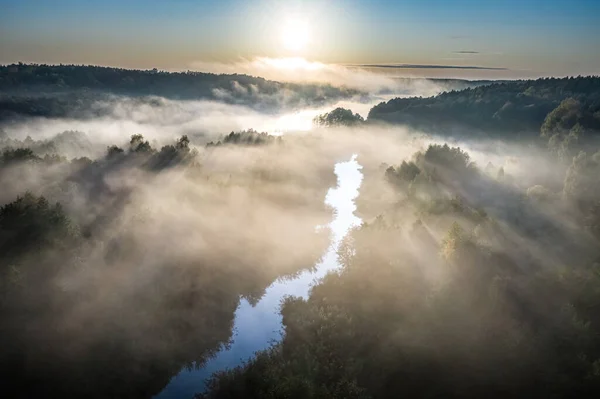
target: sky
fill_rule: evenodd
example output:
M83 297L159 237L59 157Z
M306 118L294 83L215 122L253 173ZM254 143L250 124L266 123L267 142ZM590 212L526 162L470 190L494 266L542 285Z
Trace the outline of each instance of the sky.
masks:
M387 73L403 74L407 64L431 71L437 71L426 66L476 67L500 76L553 76L600 74L600 0L285 0L48 0L0 0L0 64L18 62L92 64L145 69L186 70L210 63L236 63L261 57L274 58L297 57L328 64L369 65ZM472 72L480 69L465 69Z

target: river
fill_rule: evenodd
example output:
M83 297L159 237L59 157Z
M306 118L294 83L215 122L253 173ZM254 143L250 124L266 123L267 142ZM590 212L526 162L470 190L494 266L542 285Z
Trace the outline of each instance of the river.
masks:
M154 399L190 398L205 389L205 380L214 372L234 367L253 356L255 352L265 349L281 339L282 325L282 318L279 312L279 305L285 296L296 296L306 298L313 283L327 274L341 268L336 255L340 243L352 227L360 225L361 220L353 214L356 209L354 201L358 195L363 176L361 172L362 167L357 161L357 156L353 155L351 160L335 164L334 171L337 177L337 187L329 189L324 202L333 208L333 219L328 226L331 232L331 243L327 251L313 270L303 272L293 279L282 279L275 282L267 288L265 294L255 306L251 306L245 299L241 300L235 314L232 346L223 349L202 368L193 370L183 370L171 380L162 392L157 395Z

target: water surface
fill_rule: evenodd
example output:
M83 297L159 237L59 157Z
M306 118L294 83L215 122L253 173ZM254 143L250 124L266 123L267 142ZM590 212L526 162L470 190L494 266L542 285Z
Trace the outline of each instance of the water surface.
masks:
M286 296L296 296L307 298L311 285L317 280L340 267L337 257L337 250L341 241L352 227L359 225L361 220L353 214L356 209L354 200L358 195L358 190L362 181L361 167L354 154L349 161L336 163L334 171L337 177L337 187L329 189L324 202L333 208L333 220L328 226L331 231L331 243L327 251L314 269L302 273L292 279L282 279L275 282L266 289L265 294L255 306L251 306L246 299L242 299L235 313L234 324L234 343L228 348L224 348L202 368L197 370L184 370L174 377L160 394L156 396L157 399L184 398L192 398L195 393L202 392L205 388L205 380L214 372L234 367L253 356L255 352L265 349L281 338L282 320L279 310L281 300Z

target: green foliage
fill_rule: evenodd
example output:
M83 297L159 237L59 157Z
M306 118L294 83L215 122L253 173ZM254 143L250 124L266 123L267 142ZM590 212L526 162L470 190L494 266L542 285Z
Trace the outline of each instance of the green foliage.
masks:
M34 153L31 149L27 148L19 148L15 149L9 148L5 148L2 154L2 165L8 165L16 163L23 162L39 161L42 159L37 156Z
M385 172L385 176L388 181L393 184L400 185L406 185L413 181L417 177L421 171L417 165L413 162L409 162L403 161L400 166L401 167L395 168L392 166L388 167Z
M415 156L413 162L402 162L399 167L384 165L386 180L409 197L402 204L415 205L422 211L407 233L402 230L394 210L365 223L342 242L338 254L343 270L324 277L306 299L288 298L281 308L285 334L282 342L234 370L215 373L203 398L288 397L440 397L463 398L498 397L595 397L600 395L600 272L589 256L575 256L578 247L597 255L596 243L574 243L560 235L556 236L555 217L544 224L545 212L573 211L571 207L540 184L512 194L502 168L498 169L498 180L479 174L465 151L445 145L433 145ZM598 154L591 156L583 153L574 159L565 181L564 196L585 209L586 219L571 221L599 236L600 227ZM503 207L516 204L519 211L509 208L511 217L498 222L476 205L478 199L499 196ZM547 261L559 246L565 246L569 267L553 268ZM436 238L434 225L442 225L452 219L441 238ZM582 231L567 230L579 240ZM338 395L338 386L353 387ZM538 226L534 232L528 230L528 223ZM534 249L544 255L532 257Z
M441 248L441 252L445 260L448 262L462 267L464 263L471 262L467 259L477 250L476 245L471 238L458 223L454 222L442 242Z
M200 366L231 339L234 314L241 297L256 303L276 278L314 264L327 245L327 238L314 240L315 246L300 253L279 253L280 249L266 248L261 240L223 237L228 226L219 226L219 216L212 215L200 205L207 204L213 209L224 210L200 193L216 193L215 202L242 191L268 205L278 193L264 193L251 186L272 184L271 175L282 176L277 182L289 180L288 171L271 162L260 164L264 176L251 169L238 172L242 182L223 186L198 166L198 152L185 135L157 150L141 135L133 135L126 149L108 146L106 155L94 160L80 156L69 162L62 156L36 154L32 149L5 149L0 158L0 176L13 192L22 188L21 176L33 177L35 194L27 193L0 207L0 342L0 361L5 366L3 384L4 395L15 399L41 396L101 398L142 398L155 396L182 367L192 364ZM183 226L172 221L180 216L180 208L165 212L174 216L155 216L164 210L139 207L147 199L141 186L177 175L183 182L175 193L156 188L161 201L184 192L177 200L198 212L217 223ZM227 138L228 144L280 142L271 136L250 131ZM315 234L312 219L302 227L294 225L300 241ZM122 186L109 183L133 172L141 178ZM198 236L184 251L178 239L187 240L191 230ZM257 257L239 257L234 248L242 246ZM325 184L314 199L320 208L327 189ZM256 211L249 208L239 210L239 214ZM2 192L4 198L14 199L9 193ZM277 256L285 265L271 261ZM60 161L61 167L46 167ZM263 220L278 225L280 220ZM61 198L64 207L53 201ZM294 209L288 200L284 206ZM308 204L301 198L302 209Z
M470 158L469 154L458 147L450 147L446 144L442 145L437 144L429 145L429 146L425 153L420 156L417 155L420 164L430 169L435 168L446 171L451 171L457 173L463 173L470 167Z
M130 147L129 151L132 153L151 153L154 151L148 141L144 139L143 135L139 134L135 134L131 136L130 143Z
M582 209L586 209L600 197L600 151L593 155L589 155L584 152L580 152L573 160L567 172L564 183L563 193L566 198L574 202Z
M567 98L561 102L558 106L547 115L541 128L542 137L549 138L557 133L562 134L566 131L568 131L576 125L582 116L582 104L574 98Z
M171 145L163 146L159 152L153 155L148 162L148 164L151 169L158 170L176 166L189 166L193 165L198 154L197 150L189 147L190 141L187 135L184 135L176 140L175 145Z
M385 174L386 178L392 183L409 183L415 181L419 175L424 174L432 176L436 178L447 179L459 177L466 177L474 171L474 165L470 162L470 158L469 154L458 147L450 147L446 144L433 144L428 146L427 150L423 153L419 152L414 155L415 161L409 162L403 161L399 167L395 168L391 166L386 169Z
M577 154L583 150L587 150L590 145L596 145L595 141L594 132L600 129L600 118L594 117L596 105L584 104L573 98L568 98L559 103L561 104L548 114L541 128L541 136L548 140L548 145L551 151L555 153L562 160L568 162Z
M14 139L7 136L0 138L0 148L6 149L23 148L28 148L37 156L42 157L46 155L51 155L60 154L70 156L74 156L91 155L93 146L88 137L84 133L76 131L65 131L47 139L34 140L29 135L23 140Z
M384 176L389 183L407 195L417 206L421 212L436 214L448 212L464 212L465 216L470 213L469 207L464 204L460 196L453 196L450 192L462 192L463 188L478 177L476 168L470 161L469 154L457 147L450 147L446 144L442 145L434 144L429 146L425 152L419 152L413 155L414 161L409 162L403 161L399 167L390 166L386 170Z
M364 119L359 113L354 113L349 109L339 107L329 112L317 116L313 119L313 123L317 126L329 127L340 126L355 126L364 123Z
M190 166L194 165L198 152L195 148L190 148L190 141L188 136L184 135L177 139L173 145L165 145L157 152L141 134L131 135L128 153L117 145L108 146L105 159L116 163L123 162L125 166L132 166L126 161L135 161L140 167L155 171L161 170L177 166Z
M46 167L58 164L68 163L66 157L55 154L46 154L42 157L38 156L30 148L5 148L0 158L0 167L7 167L13 165L33 165Z
M106 158L109 159L115 159L119 157L124 154L124 150L116 145L112 145L107 147Z
M534 138L541 127L544 135L549 137L551 132L558 126L572 127L578 117L577 104L585 108L588 115L593 116L600 109L600 77L571 77L569 78L546 78L535 80L523 80L497 83L456 91L445 92L437 96L428 98L397 98L379 104L371 109L367 120L371 122L382 121L392 123L400 123L444 134L454 133L454 128L458 127L469 136L482 132L489 134L499 134L504 138L527 137ZM585 117L589 123L586 128L600 129L600 119Z
M225 136L220 140L215 143L212 141L207 143L206 147L213 147L223 145L257 146L282 142L281 136L274 136L264 132L258 132L252 129L251 129L239 132L232 132Z
M424 397L476 398L487 397L598 397L600 393L600 272L592 260L596 249L569 243L582 238L581 227L600 238L600 154L581 153L573 159L564 183L563 202L540 184L523 190L508 184L503 168L498 169L498 181L479 174L466 151L446 145L432 145L409 161L386 168L384 176L411 211L400 217L387 211L353 231L337 251L344 268L323 278L306 299L287 298L281 308L285 332L283 341L237 368L217 373L210 381L206 398L357 398ZM138 167L148 179L169 167L178 172L196 164L197 152L186 135L156 150L142 135L132 135L128 148L108 147L105 157L94 161L82 156L69 163L55 151L60 141L4 141L1 166L65 164L65 180L84 192L81 208L68 208L83 221L85 240L63 207L29 192L0 208L0 339L0 360L7 365L5 392L8 397L151 397L184 365L201 364L230 339L233 316L241 296L255 304L276 274L265 261L255 270L238 254L216 261L208 256L182 257L179 245L146 240L145 231L160 229L177 232L178 226L156 220L131 204L131 190L107 185L105 179ZM432 99L395 100L377 109L373 116L416 124L432 122L464 123L476 129L498 124L494 129L519 132L535 126L544 136L565 160L588 140L597 118L597 77L506 83L440 95ZM0 66L0 88L45 85L70 89L83 87L132 93L161 92L166 81L176 79L215 90L232 86L232 76L193 74L193 78L154 71L127 71L88 67L18 66L15 77ZM72 99L59 106L41 99L13 101L0 97L0 114L62 115ZM279 138L251 130L227 135L214 145L254 146L280 142ZM362 117L340 108L317 118L316 123L326 126L362 124ZM248 173L259 183L289 183L287 171L263 164ZM230 244L211 229L197 234L205 246ZM572 266L557 267L555 248L564 246ZM254 78L236 76L236 81L249 93ZM480 206L491 203L507 206L504 214L491 205L490 214ZM527 223L537 218L548 222L528 231ZM72 273L73 265L83 265L86 273ZM250 240L236 245L248 252ZM18 168L2 168L3 177ZM184 90L182 96L204 95ZM578 220L568 219L575 208Z
M366 224L352 235L354 252L344 259L345 267L340 274L327 275L312 291L308 300L287 299L282 308L285 336L281 343L234 370L214 374L204 398L289 397L359 397L363 398L416 397L567 397L576 391L579 397L593 397L599 392L597 366L600 353L597 312L600 308L600 275L588 270L560 274L550 271L523 277L515 273L510 260L497 253L490 253L475 242L470 234L457 224L452 225L441 245L443 263L454 266L440 271L444 276L440 281L426 279L420 269L433 267L415 260L404 248L387 246L401 237L401 231L380 221L372 225ZM416 234L411 240L420 240Z
M46 251L53 251L59 254L69 250L75 244L79 234L78 230L71 222L64 212L59 203L52 205L43 197L37 197L29 192L12 202L0 207L0 251L3 255L0 259L0 269L4 269L9 266L21 261L25 258L36 259L36 262L41 262L36 257L46 254Z

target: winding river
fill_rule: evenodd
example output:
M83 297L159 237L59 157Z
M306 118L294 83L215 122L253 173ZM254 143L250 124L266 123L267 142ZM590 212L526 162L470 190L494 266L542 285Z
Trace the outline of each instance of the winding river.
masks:
M324 202L333 208L333 219L328 226L331 231L331 243L327 251L313 270L303 272L294 279L279 280L270 285L259 302L253 307L245 299L241 300L235 314L234 325L234 340L231 346L222 350L213 358L209 360L203 368L195 370L184 370L174 377L165 388L155 399L192 398L195 393L202 392L205 388L205 381L213 372L234 367L252 357L255 352L265 349L281 338L282 320L279 310L281 300L286 296L294 296L307 297L311 286L314 282L340 267L337 257L337 250L340 243L351 228L360 224L361 220L353 214L356 209L354 201L358 195L363 176L361 172L361 166L357 161L357 156L353 155L349 161L336 163L334 171L337 177L337 187L329 189Z

